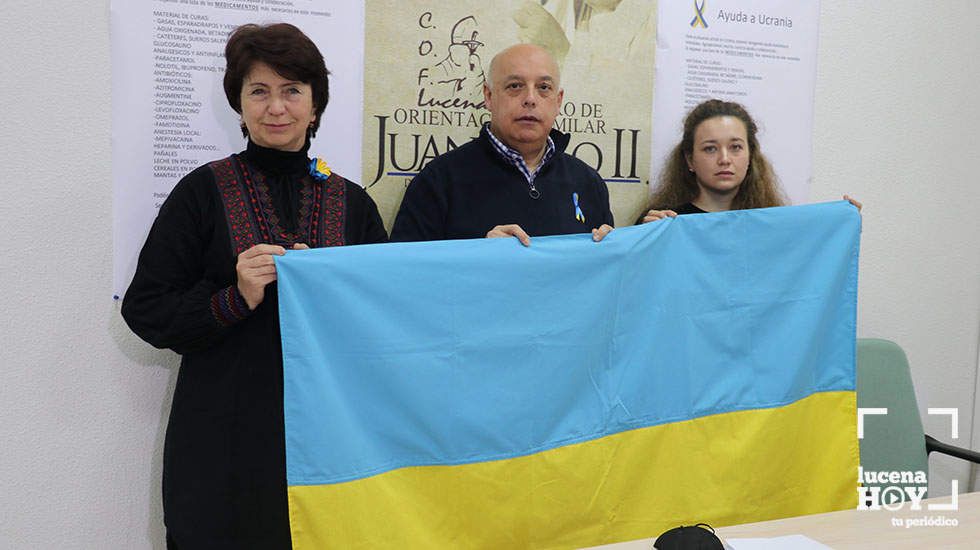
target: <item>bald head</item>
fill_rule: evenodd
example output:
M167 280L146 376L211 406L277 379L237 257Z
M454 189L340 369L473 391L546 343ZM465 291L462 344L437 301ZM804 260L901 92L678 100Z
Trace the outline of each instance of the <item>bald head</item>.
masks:
M548 51L541 47L534 44L515 44L499 52L492 58L486 80L488 86L492 88L494 82L500 81L496 72L502 68L509 66L508 63L515 58L530 58L539 61L547 70L553 78L556 86L560 88L560 70L557 63Z
M518 44L501 51L492 59L487 80L484 86L485 105L491 114L490 129L494 136L522 154L529 166L536 162L545 146L550 132L554 124L563 98L558 65L550 54L541 47L530 44Z

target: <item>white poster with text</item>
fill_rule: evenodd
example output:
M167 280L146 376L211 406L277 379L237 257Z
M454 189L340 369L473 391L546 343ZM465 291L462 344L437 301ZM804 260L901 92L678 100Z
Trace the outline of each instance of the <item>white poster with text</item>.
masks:
M318 0L113 0L111 4L113 215L114 247L113 296L121 297L133 274L140 249L157 210L177 182L196 167L245 149L238 116L227 103L222 82L225 64L224 47L231 30L245 23L289 22L300 28L318 45L330 71L330 99L310 154L325 157L340 174L360 174L364 12L363 2L325 2Z
M681 138L685 113L706 99L716 98L743 104L759 126L760 147L772 164L790 201L795 204L806 202L812 175L812 125L820 3L816 0L689 0L661 2L659 7L656 58L656 91L654 95L651 190L667 156Z

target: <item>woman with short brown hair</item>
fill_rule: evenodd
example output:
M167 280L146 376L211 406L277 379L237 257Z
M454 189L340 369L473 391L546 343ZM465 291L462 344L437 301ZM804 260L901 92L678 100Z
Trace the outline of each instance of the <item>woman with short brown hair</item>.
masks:
M290 24L246 25L232 32L226 48L227 68L223 83L230 106L240 115L243 134L248 138L245 151L198 167L179 182L160 209L139 257L136 273L123 301L122 314L134 332L153 346L172 349L182 356L168 424L164 454L163 498L168 548L195 549L287 548L291 547L286 492L282 359L276 294L274 257L295 249L382 242L388 240L375 204L361 187L330 171L323 159L308 157L310 139L318 129L328 100L328 73L319 50L307 36Z

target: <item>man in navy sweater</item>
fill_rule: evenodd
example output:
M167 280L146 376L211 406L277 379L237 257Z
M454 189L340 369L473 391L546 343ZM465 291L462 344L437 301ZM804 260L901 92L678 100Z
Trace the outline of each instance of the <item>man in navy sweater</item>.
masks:
M592 232L593 240L599 241L612 229L613 221L605 182L594 169L565 152L570 136L552 129L564 96L557 63L543 48L529 44L519 44L505 49L493 58L484 88L485 103L491 114L490 123L484 126L478 138L440 156L429 163L410 183L392 229L391 241L414 241L495 237L516 237L527 247L532 236L581 233Z

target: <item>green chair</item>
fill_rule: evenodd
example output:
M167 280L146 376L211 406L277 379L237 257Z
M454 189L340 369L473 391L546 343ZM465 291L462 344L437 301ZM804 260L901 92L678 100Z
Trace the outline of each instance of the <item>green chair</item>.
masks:
M924 433L911 379L908 361L904 351L895 343L880 339L857 339L857 408L888 408L887 415L864 415L864 437L860 442L860 461L865 472L928 472L928 453L937 452L980 464L980 453L946 444ZM896 484L865 483L866 486L887 486ZM898 486L918 486L914 483L899 483Z

